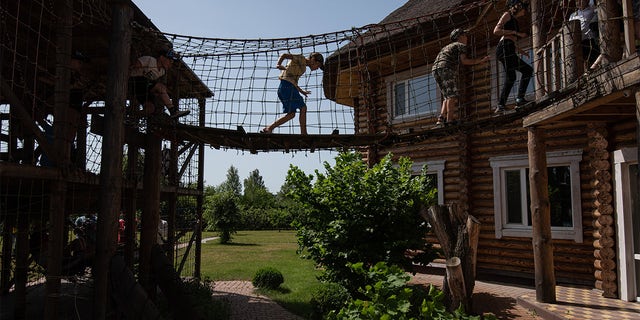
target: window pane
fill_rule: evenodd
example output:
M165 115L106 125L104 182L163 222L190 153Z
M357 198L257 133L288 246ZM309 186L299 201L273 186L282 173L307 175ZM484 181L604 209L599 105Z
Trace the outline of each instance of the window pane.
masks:
M430 74L425 76L416 78L409 81L409 98L410 114L419 114L434 113L438 111L438 104L436 92L437 85L433 76Z
M400 82L395 85L395 109L395 116L400 116L405 114L406 107L405 90L405 84L404 82Z
M437 174L433 173L434 174L427 174L427 178L426 182L429 189L434 189L436 190L435 199L438 199L438 195L437 193L438 191L437 186L438 188L437 179Z
M551 226L562 227L573 227L572 215L571 192L571 176L569 166L562 166L560 167L548 167L548 189L550 205Z
M505 170L505 176L507 217L507 223L513 224L516 223L522 224L522 199L520 174L520 170Z

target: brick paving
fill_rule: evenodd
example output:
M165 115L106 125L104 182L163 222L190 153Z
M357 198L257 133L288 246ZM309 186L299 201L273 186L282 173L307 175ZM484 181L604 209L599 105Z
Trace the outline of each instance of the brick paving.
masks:
M640 303L604 298L599 290L587 288L560 285L556 286L557 303L549 304L536 302L536 294L534 288L529 286L490 281L476 280L472 303L473 309L471 314L493 313L498 319L547 320L576 319L587 320L594 319L608 319L623 320L640 319ZM289 312L267 297L256 294L250 281L216 281L214 285L214 298L227 298L231 303L231 320L300 320L301 318ZM411 278L411 283L425 285L432 284L438 287L442 286L443 276L438 274L418 273Z
M300 320L301 318L291 313L267 297L256 294L253 286L250 281L216 281L213 285L213 298L225 298L229 300L231 304L231 320Z

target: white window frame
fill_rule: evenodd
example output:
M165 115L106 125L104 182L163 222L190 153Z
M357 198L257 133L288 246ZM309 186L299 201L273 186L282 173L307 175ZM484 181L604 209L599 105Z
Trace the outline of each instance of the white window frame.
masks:
M499 102L500 94L505 80L506 74L500 61L498 61L495 53L491 58L491 66L496 76L491 77L491 85L494 90L491 90L492 94L492 105L497 106ZM508 105L515 104L515 100L520 80L521 80L521 74L516 71L516 80L507 99L506 104ZM529 60L531 60L530 65L533 67L534 54L532 45L528 39L522 39L518 41L518 46L529 53ZM525 98L529 101L534 101L535 99L536 84L535 71L530 81L529 86L533 86L533 91L526 91ZM526 57L520 57L527 61Z
M436 95L435 102L433 99L431 103L437 106L435 112L427 112L415 114L406 114L398 116L395 116L395 86L400 82L407 82L413 79L425 76L433 77L431 70L431 65L428 65L402 72L397 73L391 76L386 77L385 80L387 91L387 111L391 120L391 123L395 123L423 117L436 117L440 111L440 108L442 100L440 91L436 84L434 83Z
M495 221L495 235L498 240L504 236L519 237L532 237L532 226L523 225L507 224L506 199L504 196L506 194L504 180L506 170L520 169L529 167L528 158L527 154L515 155L493 157L489 159L493 172L494 215ZM563 166L569 166L571 178L572 227L563 227L551 226L552 239L572 239L577 243L583 243L583 238L580 181L580 162L582 159L582 150L566 150L568 151L549 152L546 154L548 167Z
M444 178L445 160L433 160L435 161L430 161L414 162L412 166L412 172L417 175L420 174L423 167L425 164L427 167L427 174L436 174L437 178L437 184L438 204L443 206L444 202Z
M631 165L638 164L638 153L637 148L624 148L613 152L613 168L615 200L617 232L618 256L620 260L618 264L620 286L620 298L625 301L637 301L640 294L637 290L636 286L635 261L639 258L636 258L634 250L633 237L632 214L633 216L632 200L632 196L628 187L630 183L630 176L629 168Z

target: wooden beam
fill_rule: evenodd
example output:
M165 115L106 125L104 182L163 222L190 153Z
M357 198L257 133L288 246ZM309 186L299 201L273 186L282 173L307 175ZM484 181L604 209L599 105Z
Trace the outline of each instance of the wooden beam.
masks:
M554 264L553 259L553 248L551 230L550 205L548 193L548 179L545 142L543 130L538 127L528 127L529 180L531 204L532 240L534 256L536 300L543 303L555 303L556 301Z

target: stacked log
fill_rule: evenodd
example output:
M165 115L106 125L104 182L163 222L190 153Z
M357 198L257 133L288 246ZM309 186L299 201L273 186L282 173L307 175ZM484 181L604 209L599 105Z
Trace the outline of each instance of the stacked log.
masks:
M449 311L454 311L461 306L467 311L471 310L471 299L475 284L477 247L479 235L480 224L478 220L456 205L449 206L433 206L427 210L423 207L420 214L432 227L446 259L446 271L442 288L445 298L445 304Z
M590 124L587 129L589 141L588 141L590 165L592 172L593 180L591 181L592 189L594 212L593 210L594 226L594 255L596 259L594 262L595 270L594 275L596 279L595 287L603 291L603 297L617 298L617 280L615 256L615 235L613 209L612 203L613 199L612 190L612 177L610 171L609 151L607 151L608 143L606 138L607 132L606 128L602 125L594 124Z

